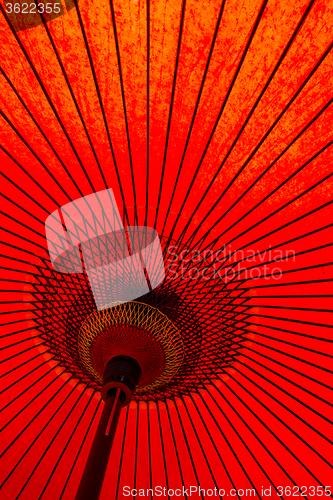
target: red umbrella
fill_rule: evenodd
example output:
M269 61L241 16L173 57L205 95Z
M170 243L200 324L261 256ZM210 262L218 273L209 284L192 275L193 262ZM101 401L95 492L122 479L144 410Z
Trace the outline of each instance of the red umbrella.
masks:
M255 496L331 496L332 419L331 219L332 93L332 6L324 0L295 2L188 0L62 2L61 12L45 13L24 13L24 2L1 2L1 217L2 221L1 266L2 299L1 360L1 499L74 499L103 407L98 380L82 365L77 342L83 324L96 310L86 274L56 273L51 263L45 236L45 221L50 214L72 201L109 188L113 191L125 228L149 226L158 232L164 254L165 280L155 290L127 304L165 316L182 338L184 360L164 385L135 393L132 403L122 410L100 499L158 495L194 497Z

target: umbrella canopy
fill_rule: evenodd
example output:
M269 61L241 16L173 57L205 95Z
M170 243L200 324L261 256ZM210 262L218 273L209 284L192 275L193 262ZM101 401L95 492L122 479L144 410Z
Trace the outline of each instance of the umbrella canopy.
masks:
M69 274L53 274L45 236L45 221L51 213L74 199L112 188L125 227L148 226L156 229L160 237L167 271L164 283L142 301L169 316L186 341L196 337L195 360L167 391L140 393L122 413L100 499L153 495L147 489L203 498L214 496L255 496L330 495L332 444L332 213L332 39L333 7L328 1L238 0L62 1L59 16L52 1L53 14L35 13L32 3L24 14L25 3L0 1L1 223L1 407L0 482L2 499L74 499L103 406L98 385L77 369L75 337L60 356L61 328L50 308L50 300L65 300L72 290L85 305L76 322L77 328L95 308L84 275L79 275L71 288ZM53 321L51 330L44 327L49 316Z

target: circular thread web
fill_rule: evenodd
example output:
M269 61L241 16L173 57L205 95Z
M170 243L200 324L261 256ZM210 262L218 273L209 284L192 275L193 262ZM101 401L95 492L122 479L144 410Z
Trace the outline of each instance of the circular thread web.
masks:
M183 273L183 262L177 262L175 268L178 274L178 279L174 280L174 271L167 266L165 270L166 278L161 285L131 304L140 303L154 308L169 319L181 335L183 348L183 359L180 367L168 382L158 387L135 393L133 399L144 401L164 401L168 398L176 397L196 391L227 372L227 368L234 364L242 350L248 335L249 319L239 308L239 299L244 297L244 287L239 289L232 284L223 284L218 278L208 281L202 272L195 281ZM101 381L83 363L79 353L78 338L82 323L97 309L88 278L83 274L71 275L54 271L47 261L43 261L43 266L38 267L35 287L38 300L34 303L41 313L41 323L38 327L41 336L45 341L56 360L83 383L97 391L101 389ZM166 263L168 262L168 251L171 242L178 255L185 255L189 268L202 266L202 270L206 269L206 261L192 263L186 256L195 250L183 245L177 246L173 240L163 237L161 241ZM102 329L98 337L102 340ZM129 325L128 317L124 324ZM245 317L246 327L242 326Z
M109 351L111 357L123 353L129 355L128 343L131 343L132 354L139 363L143 371L141 382L136 392L143 392L166 384L178 371L182 364L184 356L183 343L180 332L170 320L162 313L153 307L139 302L128 302L109 309L94 312L82 323L79 333L78 339L79 355L85 367L97 380L101 382L104 362L97 353L101 350L99 344L104 344L109 336L110 343L105 352ZM149 352L154 349L153 357L148 360ZM149 347L149 351L143 355L144 346ZM126 334L131 333L133 344ZM105 356L105 365L109 359ZM154 369L149 373L149 366ZM156 352L156 344L158 344L158 349Z

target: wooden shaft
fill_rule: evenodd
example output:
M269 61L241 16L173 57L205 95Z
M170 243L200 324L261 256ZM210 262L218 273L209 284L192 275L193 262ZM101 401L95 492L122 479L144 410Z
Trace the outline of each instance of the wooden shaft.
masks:
M117 426L122 405L121 394L121 388L109 391L100 420L92 446L87 461L75 500L98 500L100 495L113 441Z
M141 375L141 368L135 359L125 356L115 356L109 360L105 369L103 380L102 391L101 391L105 404L88 459L86 464L75 500L99 500L100 495L113 441L119 418L121 408L129 404L137 386Z

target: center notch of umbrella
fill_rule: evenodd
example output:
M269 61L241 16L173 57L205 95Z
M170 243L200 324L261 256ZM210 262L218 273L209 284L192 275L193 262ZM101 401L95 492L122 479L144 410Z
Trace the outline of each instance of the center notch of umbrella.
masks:
M121 391L118 397L121 399L123 407L128 405L132 399L132 397L138 385L142 371L138 362L133 358L126 356L116 356L107 363L103 379L102 391L101 391L103 400L106 401L109 397L114 395L114 389L120 389Z

